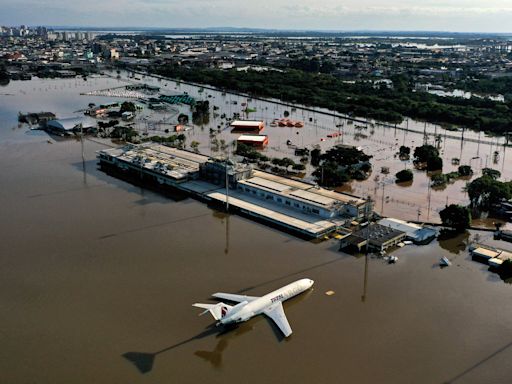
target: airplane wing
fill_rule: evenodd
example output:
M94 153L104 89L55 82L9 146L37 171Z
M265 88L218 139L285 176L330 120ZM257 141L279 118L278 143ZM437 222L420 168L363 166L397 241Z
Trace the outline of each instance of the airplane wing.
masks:
M282 303L278 301L266 308L263 313L272 319L279 328L286 338L292 334L292 330L289 324L283 309Z
M220 293L215 293L211 296L218 298L228 300L234 302L241 302L245 301L249 302L253 301L259 297L250 296L240 295L226 293L222 293L218 292Z

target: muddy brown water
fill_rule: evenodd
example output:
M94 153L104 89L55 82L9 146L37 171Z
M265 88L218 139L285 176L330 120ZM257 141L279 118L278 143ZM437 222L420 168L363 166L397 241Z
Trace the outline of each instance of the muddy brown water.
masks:
M0 96L0 155L1 159L0 220L0 383L195 383L199 382L296 383L508 383L512 374L511 286L468 258L468 236L422 247L408 246L393 253L400 258L395 266L370 257L365 285L365 260L338 253L336 241L313 244L237 216L226 216L194 200L176 201L115 179L97 170L95 152L105 146L86 140L83 160L79 141L58 139L16 125L16 114L24 97L30 109L77 110L82 99L72 97L76 90L60 80L49 83L61 88L62 94L38 100L30 96ZM304 276L315 280L314 289L284 304L294 334L284 341L274 326L264 317L255 318L228 332L210 328L212 318L197 316L200 310L190 306L195 302L208 302L210 293L221 291L261 295ZM454 266L440 270L437 262L442 255L451 259ZM17 93L18 82L1 89L1 93ZM333 296L324 295L327 290L336 291Z
M220 151L210 144L209 129L222 128L216 139L231 143L239 136L226 129L226 120L221 118L222 113L231 118L234 113L240 113L241 118L260 119L266 123L266 129L260 133L269 135L269 145L263 152L270 157L290 157L299 163L300 157L294 155L294 146L311 148L318 145L324 152L336 144L346 144L360 146L365 153L372 155L373 170L369 178L363 181L353 181L343 187L344 191L361 196L371 196L375 201L376 210L380 213L408 220L419 220L429 222L441 222L438 213L447 204L469 204L469 199L464 190L468 179L460 178L449 183L445 188L429 189L430 174L413 168L412 160L402 162L396 155L401 145L409 146L412 153L416 147L426 143L437 146L444 163L443 173L457 171L458 165L452 163L452 158L460 159L460 165L470 165L476 174L472 177L480 177L482 168L489 167L500 171L505 180L512 179L512 168L506 165L510 163L510 147L505 147L505 137L488 137L482 132L464 131L448 131L437 125L407 119L399 126L393 127L349 121L345 119L324 114L319 112L333 112L319 108L294 108L262 100L254 99L171 81L146 76L138 81L160 86L164 93L186 92L197 99L205 99L218 108L204 127L196 126L186 133L189 143L194 140L200 142L199 149L204 154L220 155ZM284 117L286 111L290 114L288 118L304 122L304 128L271 127L272 120ZM396 184L394 175L405 168L414 170L414 182L404 185ZM138 129L153 134L161 134L158 123L148 130L145 120L135 124ZM147 118L154 121L167 117L169 113L157 114ZM122 71L120 80L137 82ZM482 220L479 225L493 227L492 220ZM242 112L247 106L256 111L248 114ZM390 169L388 174L381 173L382 167ZM308 164L307 175L311 175L312 169ZM334 138L328 138L333 134L341 134ZM188 113L187 107L179 112ZM435 136L439 135L440 141L436 141ZM289 139L293 146L286 145Z

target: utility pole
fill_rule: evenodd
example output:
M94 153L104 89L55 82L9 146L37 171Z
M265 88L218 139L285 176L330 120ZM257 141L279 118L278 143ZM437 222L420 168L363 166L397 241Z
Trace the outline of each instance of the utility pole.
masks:
M386 184L385 179L381 182L382 184L382 198L381 205L382 203L381 211L381 215L383 215L384 211L384 207L385 191L385 186Z
M229 176L228 172L229 156L229 149L228 151L225 163L225 175L226 195L226 211L228 214L229 210Z
M365 303L367 291L368 272L369 258L370 224L371 203L372 201L370 196L368 194L366 201L365 212L365 216L367 224L366 228L367 232L366 234L365 257L365 267L364 276L363 289L363 293L361 297L361 301Z

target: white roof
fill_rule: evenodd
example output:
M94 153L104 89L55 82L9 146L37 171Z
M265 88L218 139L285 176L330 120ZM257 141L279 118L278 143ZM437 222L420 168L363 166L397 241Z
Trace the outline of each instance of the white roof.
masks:
M242 183L257 185L256 186L267 188L275 191L282 192L286 191L286 190L290 189L290 187L286 185L269 180L264 179L259 177L253 177L251 178L246 180Z
M83 128L90 128L96 125L94 121L83 117L73 117L69 118L65 118L56 120L51 120L47 122L48 126L61 130L68 131L72 130L77 127L81 124Z
M500 253L500 252L493 251L485 248L480 247L473 250L473 253L475 253L482 257L493 258L498 257Z
M262 122L264 121L248 120L236 120L231 123L231 126L247 126L249 127L258 126L264 123Z
M267 137L266 135L242 135L236 140L245 141L264 142Z
M335 200L321 195L303 190L298 190L291 192L290 195L301 198L305 200L313 202L322 205L327 206L335 203Z
M406 232L409 237L417 237L415 232L422 228L421 226L413 223L411 223L397 219L391 218L384 218L378 222L378 224L397 230L401 231Z

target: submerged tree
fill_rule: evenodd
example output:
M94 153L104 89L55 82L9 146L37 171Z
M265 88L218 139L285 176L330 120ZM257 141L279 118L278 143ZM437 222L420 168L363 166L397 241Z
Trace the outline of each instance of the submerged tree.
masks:
M397 180L397 182L405 182L413 180L413 173L411 170L407 169L400 171L395 175Z
M467 207L453 204L446 207L440 211L440 215L443 225L447 226L452 228L458 232L463 232L471 226L471 215L470 211Z

